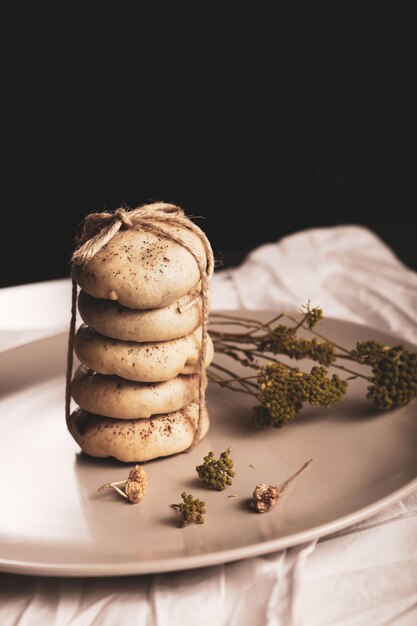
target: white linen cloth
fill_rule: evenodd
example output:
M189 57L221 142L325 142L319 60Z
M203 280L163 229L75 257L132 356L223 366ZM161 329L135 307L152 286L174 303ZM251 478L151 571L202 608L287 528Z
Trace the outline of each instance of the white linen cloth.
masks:
M410 626L417 623L417 492L361 523L319 541L257 558L203 569L159 575L101 579L53 579L0 574L0 622L1 626L68 625L172 626L194 624L201 626L325 626ZM391 331L395 335L417 342L417 274L403 265L386 245L365 228L353 225L303 231L253 251L239 268L216 273L213 286L213 309L230 308L293 309L310 299L312 304L322 306L327 315L364 323ZM0 291L0 346L28 338L28 329L38 334L46 331L45 318L15 322L13 288ZM50 328L65 328L68 314L69 281L55 281L49 285L56 308ZM48 292L48 284L38 286L44 299Z

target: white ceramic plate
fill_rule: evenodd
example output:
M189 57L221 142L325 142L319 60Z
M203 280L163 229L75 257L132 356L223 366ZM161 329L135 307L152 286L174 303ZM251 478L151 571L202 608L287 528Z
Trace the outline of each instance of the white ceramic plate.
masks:
M64 331L69 328L71 300L71 279L59 279L45 282L21 285L0 289L0 352L10 347L19 345Z
M127 467L115 461L90 459L81 454L66 430L63 413L66 337L62 334L20 346L0 354L0 485L0 569L4 571L55 576L101 576L159 572L211 565L263 554L334 532L369 516L417 488L417 404L383 414L374 412L364 398L364 384L353 381L348 398L336 408L329 410L308 408L291 424L281 429L254 431L249 424L250 402L246 397L213 387L209 388L208 401L212 424L208 435L192 452L146 464L150 484L146 500L140 505L127 504L110 491L98 494L97 487L105 482L126 478ZM218 453L232 445L237 474L233 486L223 492L206 491L197 478L195 467L210 449ZM262 482L280 485L311 457L315 461L303 476L291 486L274 510L264 515L253 514L248 508L248 500L256 484ZM206 524L178 529L178 513L168 505L179 501L183 490L205 499L207 506ZM378 331L346 322L327 320L324 327L334 340L349 346L357 339L373 338L395 344L395 339ZM266 320L271 315L250 313Z

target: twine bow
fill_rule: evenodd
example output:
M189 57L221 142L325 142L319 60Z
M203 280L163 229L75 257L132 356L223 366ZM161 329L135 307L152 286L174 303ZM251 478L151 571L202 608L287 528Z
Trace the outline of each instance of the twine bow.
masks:
M207 347L208 307L208 286L214 270L214 256L209 242L203 231L185 215L182 209L174 205L161 202L157 202L128 210L122 207L112 212L92 213L86 216L83 221L76 239L77 247L72 256L72 264L84 266L121 230L129 229L146 230L164 238L174 241L189 251L194 258L199 268L201 283L201 298L202 308L201 317L202 335L199 362L199 404L198 423L190 448L194 447L201 434L202 419L205 406L205 385L206 381L205 362ZM70 415L71 385L73 366L73 348L76 322L77 284L72 271L72 301L66 377L66 398L65 409L67 421ZM206 262L204 262L197 250L179 235L165 228L165 224L186 228L198 236L203 245L206 256Z

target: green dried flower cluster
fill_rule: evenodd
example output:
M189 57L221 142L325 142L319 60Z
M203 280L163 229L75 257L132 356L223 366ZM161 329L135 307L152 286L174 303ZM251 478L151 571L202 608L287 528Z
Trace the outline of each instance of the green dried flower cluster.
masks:
M312 330L316 324L322 320L324 316L323 310L318 307L310 308L310 300L306 305L301 306L301 311L304 315L304 319L303 323L307 325L310 330Z
M274 354L284 354L291 358L298 359L309 358L324 366L328 366L336 360L335 353L335 348L333 344L327 341L320 341L315 338L309 339L297 337L297 330L293 327L282 325L277 325L271 332L265 340L260 345L261 352L270 352Z
M374 341L357 342L356 349L351 352L352 357L356 358L359 362L372 367L372 375L368 389L367 397L372 400L374 407L385 410L398 406L405 406L417 397L417 354L409 352L400 345L389 347Z
M369 341L358 341L355 348L350 353L351 357L360 363L373 366L377 364L380 360L384 351L392 351L397 352L402 350L402 346L396 346L389 348L378 342L371 340Z
M309 373L300 371L296 368L290 368L278 363L270 363L260 369L258 379L260 407L255 407L253 421L258 428L268 425L279 427L291 420L302 408L305 403L329 407L340 401L347 388L347 383L335 373L330 377L326 368L319 366L314 366Z
M235 475L233 468L234 464L232 459L230 456L231 448L228 448L227 450L221 453L219 459L215 459L213 451L209 452L203 459L204 463L196 467L197 472L199 477L207 487L220 491L224 490L226 486L230 486Z
M204 523L204 516L206 513L205 502L193 498L191 494L187 495L184 491L181 495L183 502L179 504L173 504L172 507L178 509L180 516L180 527L182 528L191 523L202 524Z
M307 400L309 404L322 406L328 408L339 402L345 394L348 386L346 380L342 379L335 373L330 377L328 370L323 367L315 366L311 369L310 374L304 374L307 394Z

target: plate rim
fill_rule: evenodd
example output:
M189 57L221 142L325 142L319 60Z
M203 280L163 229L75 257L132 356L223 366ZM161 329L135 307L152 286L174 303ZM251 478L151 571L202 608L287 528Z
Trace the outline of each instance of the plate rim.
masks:
M154 560L108 563L90 563L84 564L29 561L18 559L5 559L0 556L0 571L4 573L53 577L97 577L141 575L189 570L214 566L262 556L273 552L303 544L326 537L366 519L405 497L417 489L417 477L385 497L344 516L309 529L267 541L252 543L244 547L234 548L204 554ZM389 332L368 325L334 317L325 317L329 321L370 330L372 332L382 333L396 342L400 341L417 349L416 345L407 339L396 336ZM47 333L46 335L9 346L0 351L0 358L5 358L8 352L68 334L62 330L56 330ZM236 309L215 311L230 314L244 312L258 314L274 313L271 309L256 309L250 310Z

